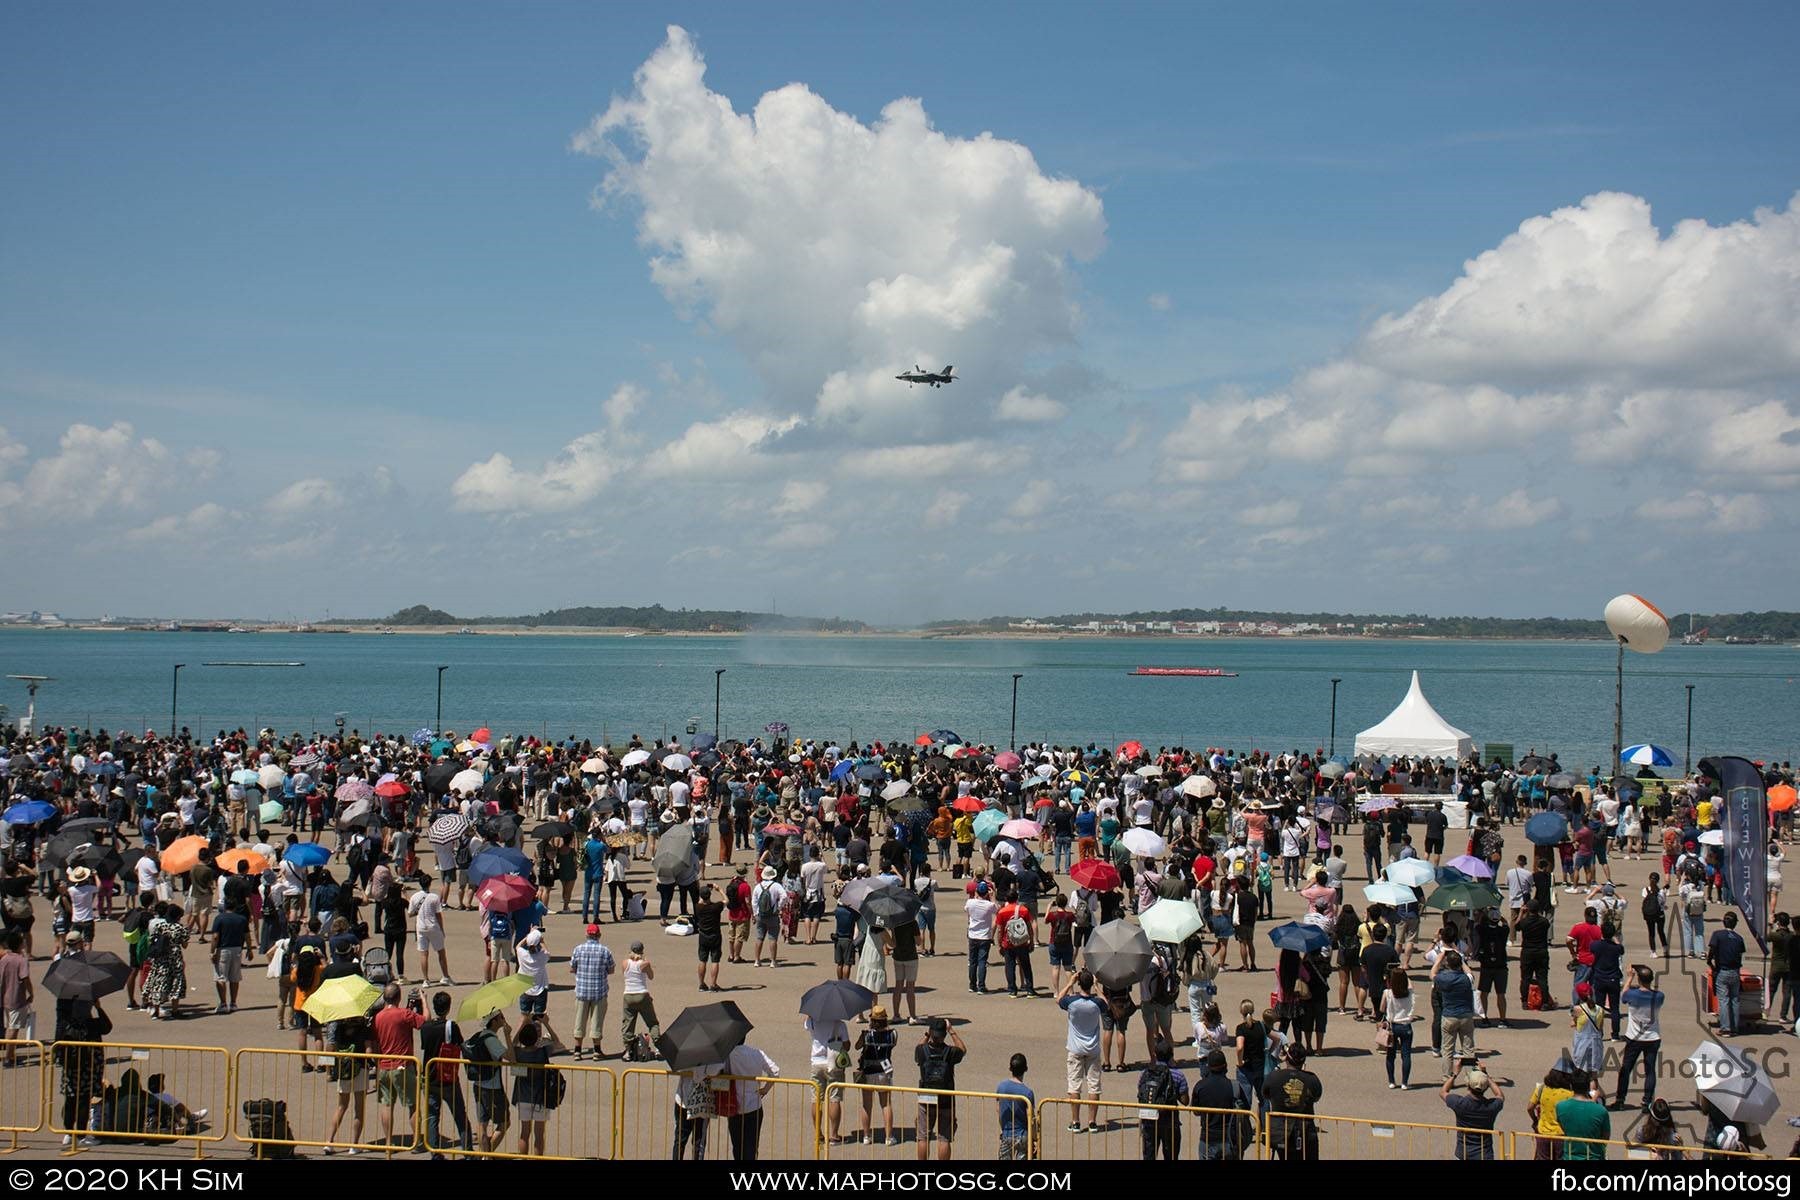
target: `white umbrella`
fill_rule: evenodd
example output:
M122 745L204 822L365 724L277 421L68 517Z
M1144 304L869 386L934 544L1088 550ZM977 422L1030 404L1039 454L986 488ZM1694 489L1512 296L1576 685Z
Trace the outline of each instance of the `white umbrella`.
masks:
M676 753L669 755L662 760L662 766L672 772L688 771L693 765L693 760L685 754Z
M896 800L910 793L913 785L907 780L897 780L885 786L881 793L882 799L888 801Z
M1138 776L1145 778L1156 778L1160 777L1165 773L1160 766L1153 764L1138 767L1134 773Z
M1436 872L1429 862L1421 859L1406 859L1388 865L1382 873L1392 882L1409 887L1420 887L1435 881Z
M1773 1121L1780 1107L1779 1098L1765 1074L1751 1058L1712 1041L1702 1043L1687 1061L1694 1066L1694 1081L1697 1089L1731 1121L1759 1125Z
M473 769L467 769L457 773L450 781L450 788L466 795L476 793L483 787L484 777L481 772Z
M637 766L649 760L650 756L648 750L639 749L627 753L620 761L620 766L628 768Z
M579 769L580 773L594 774L599 773L606 769L606 763L598 757L590 757L581 763Z
M1183 783L1181 789L1184 794L1192 798L1208 798L1217 794L1217 785L1209 776L1201 775L1190 775Z
M1149 829L1141 827L1133 827L1125 832L1120 839L1134 855L1154 859L1162 857L1168 850L1164 839Z
M1139 916L1140 926L1152 942L1178 945L1205 926L1199 913L1191 901L1163 897Z
M1376 882L1364 886L1363 890L1365 897L1370 903L1392 905L1416 903L1417 898L1411 889L1392 882Z
M1702 832L1698 839L1699 843L1708 846L1724 846L1724 831L1716 829Z
M258 784L266 791L273 789L281 789L287 777L280 767L271 764L261 767L258 771Z
M1054 766L1047 763L1043 763L1033 768L1033 773L1041 778L1047 779L1054 775L1056 770Z

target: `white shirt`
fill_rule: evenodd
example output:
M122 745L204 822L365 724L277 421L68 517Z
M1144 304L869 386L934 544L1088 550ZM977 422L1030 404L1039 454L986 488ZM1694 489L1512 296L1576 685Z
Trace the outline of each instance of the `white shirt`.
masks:
M809 1016L804 1024L811 1037L811 1065L816 1068L832 1066L835 1053L848 1045L849 1031L846 1021L838 1020L821 1024Z
M757 1077L779 1077L779 1067L760 1049L747 1045L740 1045L732 1050L726 1061L724 1074L742 1077L733 1085L737 1090L737 1106L741 1112L757 1111L762 1105L762 1098L758 1092L758 1086L753 1080Z
M136 864L136 874L139 892L153 891L156 887L160 872L156 859L146 854Z
M992 901L978 896L967 899L965 905L968 921L968 938L972 940L991 940L993 936L995 915L998 906Z
M93 883L83 883L69 888L71 903L71 918L75 923L95 921L94 905L98 889Z
M534 996L544 994L549 984L547 965L549 957L548 952L541 943L535 948L529 947L522 940L517 946L515 952L519 973L531 976L533 980L533 986L525 993Z
M649 982L645 975L646 960L634 956L627 956L623 976L623 990L625 994L640 994L649 992Z
M1397 996L1390 990L1384 993L1384 1016L1390 1025L1408 1023L1414 1018L1414 997L1411 991L1404 997Z
M427 889L416 893L409 902L408 907L409 914L414 918L416 932L423 933L441 929L442 901L437 894Z
M691 789L685 781L677 780L669 786L668 792L670 804L676 808L688 808Z
M636 827L642 826L646 823L647 803L642 797L635 796L628 801L627 806L631 826Z

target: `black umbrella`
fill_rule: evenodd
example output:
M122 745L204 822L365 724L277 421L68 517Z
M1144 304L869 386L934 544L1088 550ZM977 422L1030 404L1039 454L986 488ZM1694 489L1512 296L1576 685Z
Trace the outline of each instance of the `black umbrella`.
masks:
M58 834L81 834L85 840L93 840L94 835L109 835L114 827L114 823L104 818L80 818L63 822L58 828Z
M1519 760L1515 767L1518 771L1529 774L1548 770L1554 765L1549 758L1539 755L1527 755Z
M483 785L482 792L491 799L499 800L507 796L515 796L519 793L515 777L506 772L495 772Z
M452 779L463 769L461 764L454 760L447 759L432 763L424 773L424 787L429 795L442 795L447 793Z
M735 1002L725 1001L686 1008L667 1026L656 1044L658 1052L671 1069L677 1071L724 1061L733 1049L741 1045L754 1027Z
M116 876L122 865L122 856L108 846L90 843L79 848L66 860L69 867L86 867L98 873Z
M867 782L878 781L884 777L884 769L877 763L867 763L856 768L855 774L858 779Z
M1546 778L1543 785L1549 790L1570 790L1578 786L1579 780L1574 774L1566 772L1559 772Z
M75 954L68 954L52 963L42 979L43 988L60 999L92 1001L123 989L132 968L116 955L101 950Z
M916 795L906 795L887 803L887 809L894 817L914 812L928 812L928 806L926 802Z
M711 749L719 743L715 735L708 733L703 733L695 736L692 740L692 751L697 752Z
M151 853L143 848L131 848L122 852L120 856L120 874L134 874L138 862Z
M367 828L374 819L372 811L366 807L347 816L339 817L336 823L342 828Z
M674 826L659 837L652 865L660 883L677 883L694 869L693 858L693 832L691 824L683 822Z
M572 837L574 833L573 826L566 822L558 821L551 821L540 825L533 830L531 836L538 841L546 841L556 838L568 839Z
M921 897L910 889L890 885L873 890L863 899L860 910L862 916L872 929L890 929L915 922L921 906Z

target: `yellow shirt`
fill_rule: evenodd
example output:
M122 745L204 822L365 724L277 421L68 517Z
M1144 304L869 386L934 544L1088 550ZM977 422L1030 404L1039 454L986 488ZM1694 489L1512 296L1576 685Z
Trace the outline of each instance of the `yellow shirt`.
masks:
M1563 1131L1556 1118L1555 1112L1556 1106L1560 1101L1574 1097L1574 1092L1568 1089L1548 1087L1540 1082L1532 1092L1531 1103L1538 1105L1539 1113L1537 1132L1542 1136L1561 1136Z
M1703 799L1696 805L1696 822L1699 827L1704 828L1711 826L1713 804L1710 799Z
M965 813L958 817L954 824L955 839L960 844L971 844L976 840L973 827L974 821L973 815Z

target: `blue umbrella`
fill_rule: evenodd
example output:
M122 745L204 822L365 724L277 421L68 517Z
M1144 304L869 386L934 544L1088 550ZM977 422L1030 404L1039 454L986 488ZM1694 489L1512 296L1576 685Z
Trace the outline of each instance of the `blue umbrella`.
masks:
M1326 950L1331 944L1331 939L1326 931L1317 927L1290 922L1268 930L1269 939L1276 948L1304 953L1312 953Z
M428 745L434 738L434 731L427 727L423 727L413 732L410 740L415 747L422 747Z
M830 780L834 782L840 781L847 777L857 768L853 760L845 759L838 762L832 769L829 776Z
M692 750L697 753L716 747L718 739L715 735L708 733L695 735L692 742Z
M1653 744L1645 743L1624 748L1621 753L1621 763L1640 766L1661 767L1673 766L1675 761L1669 751Z
M867 763L855 768L855 774L858 779L867 782L873 782L882 779L885 774L884 770L878 763Z
M331 852L320 843L300 843L284 851L282 856L285 861L291 862L303 868L308 868L322 866L330 860Z
M1569 829L1567 821L1559 814L1552 812L1544 812L1530 817L1525 826L1525 834L1528 841L1537 846L1555 846L1568 839Z
M530 860L522 852L508 848L494 848L484 851L474 857L468 870L469 882L476 887L490 878L510 874L532 878L532 868Z
M962 739L953 732L946 729L939 729L931 732L930 736L934 742L949 744L961 744Z
M41 800L31 799L14 804L0 814L0 818L11 824L20 825L32 825L55 816L58 810L55 806Z
M972 826L977 842L985 843L991 838L998 835L1006 820L1005 812L995 809L989 808L976 816Z

